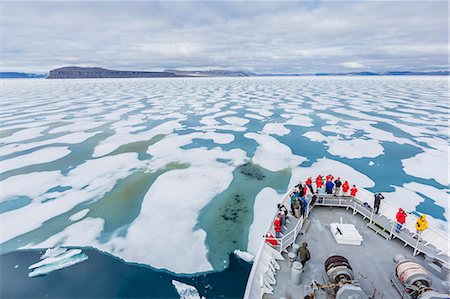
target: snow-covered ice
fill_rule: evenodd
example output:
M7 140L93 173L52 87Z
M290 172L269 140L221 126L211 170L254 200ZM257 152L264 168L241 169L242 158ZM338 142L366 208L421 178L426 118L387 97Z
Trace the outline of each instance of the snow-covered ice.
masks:
M200 299L205 297L200 297L200 296L196 288L190 285L174 280L171 281L173 285L176 289L180 297L180 299Z

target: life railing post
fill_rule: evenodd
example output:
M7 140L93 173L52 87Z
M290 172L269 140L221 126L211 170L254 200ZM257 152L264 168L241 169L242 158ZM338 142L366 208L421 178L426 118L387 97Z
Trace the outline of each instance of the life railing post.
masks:
M370 220L370 224L372 224L373 220L373 216L374 212L372 208L371 213Z
M393 232L394 228L395 225L396 227L396 222L394 221L392 221L392 223L389 239L391 239L394 234Z
M420 236L421 235L417 234L417 239L414 249L413 256L416 256L418 251L418 245L420 241Z

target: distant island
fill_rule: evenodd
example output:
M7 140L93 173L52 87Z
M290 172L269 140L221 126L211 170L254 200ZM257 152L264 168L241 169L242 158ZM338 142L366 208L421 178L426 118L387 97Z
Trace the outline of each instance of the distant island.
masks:
M156 78L179 77L206 77L229 76L249 76L249 74L245 74L241 72L231 71L189 71L167 70L160 72L134 71L126 71L112 70L95 67L90 68L82 67L64 67L51 70L47 78L48 79L66 79L89 78Z
M245 77L268 76L278 77L279 76L450 76L449 71L431 71L427 72L405 71L368 72L328 73L329 72L317 73L294 74L278 73L254 73L245 71L231 70L209 70L203 71L195 70L191 71L171 69L167 69L161 72L139 71L129 71L113 70L96 67L82 67L70 66L51 70L48 74L35 74L15 72L0 72L0 78L36 78L59 79L72 79L95 78L162 78L185 77Z

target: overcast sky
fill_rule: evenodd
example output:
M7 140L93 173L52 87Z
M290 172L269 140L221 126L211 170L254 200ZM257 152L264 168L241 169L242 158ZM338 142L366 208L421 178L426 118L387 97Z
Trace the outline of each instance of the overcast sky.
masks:
M448 68L448 1L399 2L375 1L343 2L339 1L283 2L244 2L238 1L216 2L154 2L105 1L89 2L38 1L26 2L1 1L1 3L1 50L3 71L47 72L53 68L70 65L83 66L97 66L114 69L135 70L161 70L167 68L190 69L211 69L224 68L264 72L298 73L364 71L409 70L444 70Z

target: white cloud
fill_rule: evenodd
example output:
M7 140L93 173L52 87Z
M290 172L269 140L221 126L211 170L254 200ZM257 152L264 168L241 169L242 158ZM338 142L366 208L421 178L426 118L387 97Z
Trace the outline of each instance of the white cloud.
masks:
M122 2L87 2L83 1L67 2L58 1L14 2L6 1L0 9L2 24L0 31L2 38L2 61L4 70L47 71L52 68L68 65L86 65L122 69L145 70L171 68L226 67L259 71L308 72L333 71L344 71L348 68L375 70L445 68L447 64L447 4L443 1L415 2L390 2L376 1L354 2L242 2L238 1L212 2L187 1L179 2L156 2L152 1Z
M345 62L341 64L343 66L349 68L362 68L365 66L362 63L354 61L350 61L352 62Z

